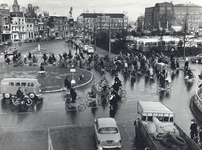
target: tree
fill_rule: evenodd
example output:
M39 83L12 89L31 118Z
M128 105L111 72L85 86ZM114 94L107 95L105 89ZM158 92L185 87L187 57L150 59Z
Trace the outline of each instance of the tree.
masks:
M54 18L55 17L52 16L48 17L48 18L46 22L46 25L50 27L51 28L55 27L54 26Z

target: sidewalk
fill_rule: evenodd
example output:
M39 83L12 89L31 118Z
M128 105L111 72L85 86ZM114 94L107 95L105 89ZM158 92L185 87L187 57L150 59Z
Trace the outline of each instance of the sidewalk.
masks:
M46 72L47 73L43 76L39 74L38 73L38 66L24 66L22 67L16 67L8 68L4 68L0 70L0 77L1 81L3 78L36 78L42 86L45 93L53 92L57 92L61 91L61 88L64 87L64 80L67 75L69 79L70 82L72 78L72 74L68 68L59 68L55 66L46 66L44 67ZM74 86L76 88L83 86L91 82L93 78L93 74L90 71L79 68L76 68L76 72L74 76L76 83ZM81 74L84 74L84 78L82 81L78 79Z

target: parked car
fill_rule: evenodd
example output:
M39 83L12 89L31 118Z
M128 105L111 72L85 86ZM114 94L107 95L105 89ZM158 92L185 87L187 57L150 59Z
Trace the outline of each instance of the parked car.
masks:
M190 38L190 40L194 41L197 45L202 45L202 37L192 37L194 38Z
M11 45L12 43L13 42L9 39L8 38L5 42L4 40L4 45Z
M95 126L94 124L95 129L95 133L96 145L98 149L109 148L120 148L122 147L121 140L120 132L118 127L114 118L100 118L95 120Z
M194 63L201 63L202 58L202 54L200 54L196 55L196 56L191 58L191 62Z
M89 45L84 45L83 47L83 51L86 52L87 52Z
M4 54L11 55L15 55L18 51L16 47L9 47L8 49L4 51Z
M54 38L57 40L61 40L64 39L60 36Z
M185 47L198 47L197 43L195 41L191 40L190 40L185 43Z
M25 41L25 43L34 42L34 39L28 38L26 39L25 39L24 43Z
M89 54L93 54L94 52L94 48L92 47L88 47L87 53Z

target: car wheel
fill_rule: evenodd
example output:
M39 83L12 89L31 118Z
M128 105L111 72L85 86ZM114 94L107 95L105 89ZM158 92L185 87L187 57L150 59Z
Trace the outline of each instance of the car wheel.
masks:
M5 100L5 104L8 105L12 104L11 103L11 100L7 98Z
M29 98L34 99L36 95L33 93L29 93L28 97L29 95Z

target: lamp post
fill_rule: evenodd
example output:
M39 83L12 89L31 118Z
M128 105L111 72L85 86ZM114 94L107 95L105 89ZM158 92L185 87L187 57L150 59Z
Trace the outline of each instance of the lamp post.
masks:
M74 66L73 64L70 70L70 71L72 75L71 85L74 85L76 82L74 78L74 73L76 72L76 68L75 70Z

